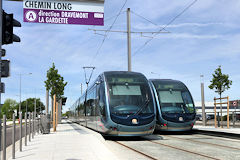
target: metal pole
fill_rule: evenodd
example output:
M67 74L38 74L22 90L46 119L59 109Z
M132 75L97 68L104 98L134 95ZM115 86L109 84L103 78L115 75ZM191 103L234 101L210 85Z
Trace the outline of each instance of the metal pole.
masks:
M49 106L49 92L50 91L46 90L46 115L47 115L49 111L48 112Z
M222 109L222 99L220 94L220 106L221 120L221 128L223 128L223 122Z
M28 100L26 98L26 109L25 113L27 113L27 112L28 108L27 110L28 106Z
M34 113L32 113L32 139L34 139Z
M20 75L20 91L19 89L20 95L19 93L20 100L19 103L20 101L19 106L19 116L20 118L21 106L21 72Z
M56 132L56 93L54 96L53 112L53 131Z
M227 128L229 128L229 96L227 96Z
M33 120L33 137L35 134L35 125L36 111L36 90L35 93L35 102L34 107Z
M25 146L27 146L27 112L25 112Z
M87 100L88 87L88 83L86 83L87 87L85 95L84 108L84 113L85 117L84 115L85 119L85 124L87 127L87 116L86 112Z
M56 128L58 124L58 112L59 102L57 100L56 105Z
M6 115L3 115L3 140L2 138L3 142L3 146L2 157L3 160L6 160Z
M29 141L31 141L31 112L29 112Z
M203 126L206 126L206 119L205 106L204 92L204 83L201 83L201 93L202 107L202 117L203 121L201 122L203 122Z
M15 124L15 113L13 113L13 126L12 130L13 128L12 133L12 158L15 159L15 131L16 131L15 127L16 129Z
M20 144L19 142L20 146L20 153L22 150L22 113L21 111L19 117L20 115L19 119L20 117Z
M83 92L82 86L82 82L81 84L81 97Z
M235 114L233 110L232 115L233 127L234 129L235 127Z
M215 124L215 128L217 128L217 118L218 118L216 114L216 98L214 96L214 118Z
M2 16L3 18L2 13L2 0L0 0L0 29L1 27L0 32L0 67L2 64ZM0 117L0 160L1 158L2 142L2 121ZM2 108L1 103L1 91L0 92L0 116L1 114L1 106ZM0 68L0 85L1 83L1 66ZM2 90L1 88L0 91L1 90Z
M40 115L37 120L38 122L38 135L40 131L40 123L39 125Z
M131 30L130 15L130 8L128 8L127 11L127 35L128 49L128 71L129 71L133 70L131 68Z

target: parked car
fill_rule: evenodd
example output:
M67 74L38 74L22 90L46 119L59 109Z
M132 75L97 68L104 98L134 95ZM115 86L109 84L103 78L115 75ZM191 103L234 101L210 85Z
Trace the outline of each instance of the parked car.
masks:
M196 120L202 121L202 115L201 114L197 114L196 116Z
M203 119L201 114L197 114L196 116L196 120L202 121ZM214 115L206 115L206 119L209 120L214 119Z
M207 114L207 119L210 120L210 119L214 119L215 116L212 114L208 115Z

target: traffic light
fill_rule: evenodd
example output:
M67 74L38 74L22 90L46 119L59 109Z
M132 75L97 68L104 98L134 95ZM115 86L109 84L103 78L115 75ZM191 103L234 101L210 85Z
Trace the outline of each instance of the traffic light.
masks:
M67 97L63 97L62 100L62 105L65 105L66 103Z
M1 77L5 78L10 76L10 61L8 60L2 60L1 67Z
M2 49L2 57L5 57L6 53L6 50L4 49Z
M3 15L2 20L2 45L6 44L10 44L14 42L20 42L20 38L17 35L13 34L13 27L21 27L21 23L16 20L13 18L13 14L7 14L3 9L2 11L2 17Z

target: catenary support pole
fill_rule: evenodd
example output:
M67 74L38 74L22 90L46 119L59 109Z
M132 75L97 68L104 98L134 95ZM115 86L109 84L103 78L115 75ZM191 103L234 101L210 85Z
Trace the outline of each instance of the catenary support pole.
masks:
M20 123L20 141L19 145L20 143L20 148L19 148L21 153L22 149L22 112L19 113Z
M27 121L28 123L27 116L27 112L25 112L25 146L27 146Z
M54 99L53 110L53 130L55 133L56 129L56 95L54 95Z
M12 159L15 159L15 134L16 130L15 123L15 113L13 113L13 120L12 133Z
M37 104L36 99L36 95L35 98L34 108L33 119L33 137L35 134L35 127L36 113L36 102ZM35 92L35 94L36 94L36 93Z
M205 103L204 90L204 84L202 81L201 86L201 93L202 107L202 118L203 122L202 120L203 126L206 126L206 118L205 107Z
M83 88L82 84L81 82L81 97L83 93L83 89L82 86Z
M131 66L131 30L130 15L130 8L128 8L127 11L127 36L128 50L128 71L132 71Z
M34 139L34 113L32 113L32 139Z
M46 115L47 115L49 111L48 112L49 108L49 92L50 91L46 90L46 109L45 107Z
M29 112L29 141L31 141L31 130L32 126L31 121L31 112Z

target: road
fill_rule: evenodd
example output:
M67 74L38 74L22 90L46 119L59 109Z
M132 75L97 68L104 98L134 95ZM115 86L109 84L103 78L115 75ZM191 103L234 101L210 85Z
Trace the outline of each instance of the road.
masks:
M8 125L10 126L7 126L6 133L6 145L7 147L11 145L12 143L12 126ZM15 141L18 141L20 138L20 125L16 125L16 128ZM22 142L23 146L25 143L25 138L24 140L25 134L25 123L22 127L22 137L23 137ZM27 125L27 135L29 135L29 122ZM35 124L35 128L37 129L37 124ZM28 138L28 142L29 140L29 136L27 136Z

